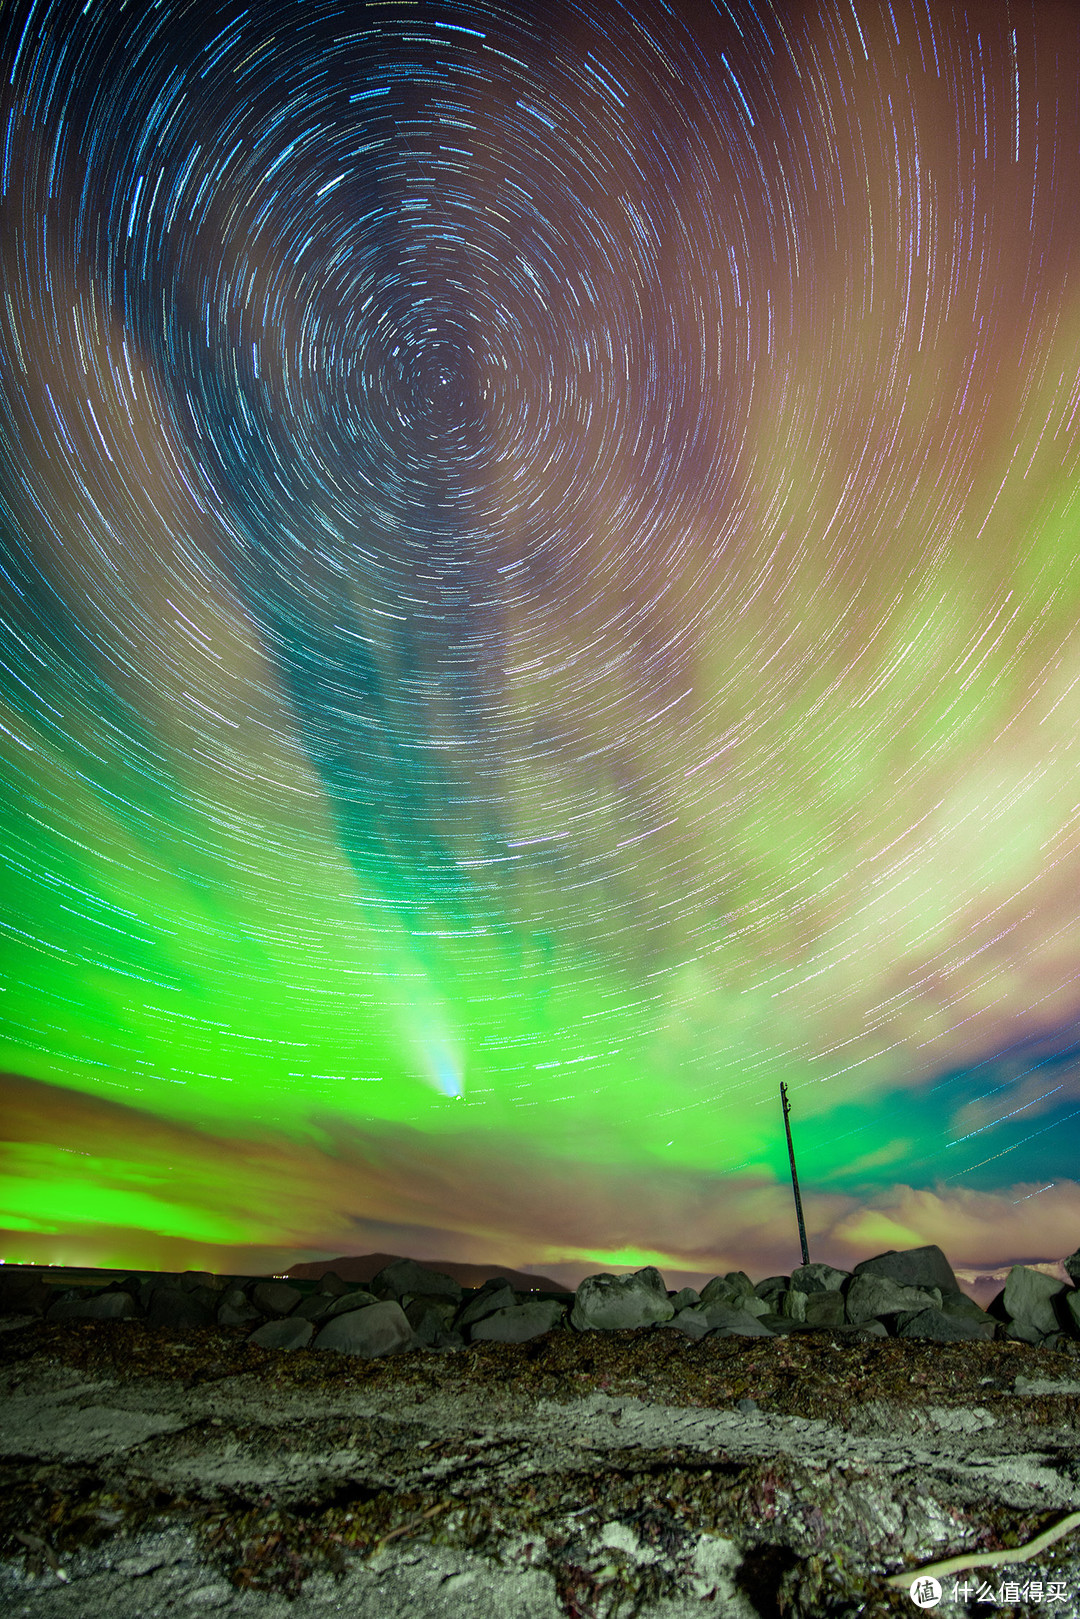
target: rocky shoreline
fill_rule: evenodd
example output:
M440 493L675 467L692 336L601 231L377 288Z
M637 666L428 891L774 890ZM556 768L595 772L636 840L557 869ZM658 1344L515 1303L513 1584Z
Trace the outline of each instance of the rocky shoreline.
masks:
M417 1349L458 1349L478 1340L521 1344L556 1329L611 1331L663 1326L697 1340L707 1335L758 1337L816 1330L950 1342L1001 1339L1055 1347L1080 1337L1080 1249L1062 1262L1073 1286L1026 1266L1013 1266L1001 1291L985 1311L963 1292L941 1248L928 1246L870 1257L847 1272L819 1262L754 1283L743 1271L714 1277L701 1289L667 1290L659 1271L649 1266L623 1278L604 1273L585 1278L575 1293L519 1290L498 1275L470 1290L448 1275L406 1258L388 1263L365 1288L350 1284L331 1271L312 1279L218 1277L205 1272L132 1274L98 1287L53 1288L39 1275L0 1274L0 1315L43 1315L50 1320L144 1321L151 1328L250 1327L250 1341L272 1350L325 1349L371 1357Z
M987 1313L949 1287L938 1249L869 1260L849 1276L822 1266L756 1284L733 1272L700 1290L669 1295L653 1272L587 1279L574 1294L505 1298L496 1279L470 1290L402 1260L363 1289L323 1277L298 1286L272 1278L119 1277L106 1288L54 1288L15 1273L0 1277L0 1303L9 1310L0 1339L0 1605L18 1619L157 1619L212 1611L229 1619L349 1615L351 1619L666 1619L914 1613L911 1597L886 1582L949 1556L1016 1549L1018 1561L984 1571L1001 1600L988 1604L945 1581L939 1613L1031 1613L1033 1589L1063 1619L1080 1619L1080 1536L1068 1534L1031 1564L1022 1547L1080 1506L1080 1345L1070 1331L1076 1289L1019 1266ZM312 1329L302 1353L267 1346L291 1325ZM342 1324L369 1332L367 1352L333 1342ZM541 1306L554 1323L533 1333Z

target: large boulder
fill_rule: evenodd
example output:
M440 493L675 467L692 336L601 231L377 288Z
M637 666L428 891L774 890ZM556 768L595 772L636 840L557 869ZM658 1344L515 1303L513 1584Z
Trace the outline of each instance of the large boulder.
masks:
M789 1289L791 1285L791 1276L770 1276L757 1283L754 1289L755 1296L767 1302L772 1309L773 1301L781 1294Z
M68 1319L115 1320L131 1319L138 1315L137 1305L129 1293L121 1291L104 1291L87 1297L58 1300L48 1311L48 1321Z
M985 1336L992 1337L996 1326L995 1318L986 1312L972 1299L964 1293L943 1295L941 1309L947 1315L954 1316L974 1322L986 1328Z
M249 1301L242 1287L233 1287L226 1290L219 1305L216 1317L219 1326L236 1326L262 1319L262 1313Z
M500 1278L494 1286L485 1285L474 1297L464 1303L455 1318L454 1325L460 1333L476 1323L500 1310L515 1306L519 1300L508 1282Z
M213 1273L202 1271L187 1271L177 1276L177 1284L183 1291L197 1291L205 1289L209 1289L214 1292L223 1291L226 1285L225 1279Z
M673 1317L660 1325L676 1329L695 1341L700 1339L713 1329L705 1310L698 1305L687 1305L677 1311Z
M204 1302L196 1292L171 1286L157 1289L150 1299L146 1317L148 1326L155 1327L188 1329L214 1325L217 1317L217 1311Z
M776 1297L772 1304L773 1311L796 1322L802 1322L806 1320L807 1295L796 1288L792 1287Z
M471 1329L472 1341L491 1341L503 1343L522 1343L539 1336L555 1327L567 1312L565 1306L553 1300L527 1302L502 1308L476 1322Z
M413 1298L404 1306L406 1318L412 1327L419 1345L431 1348L445 1348L453 1344L459 1346L465 1342L460 1333L451 1330L455 1309L455 1302L446 1295L419 1295Z
M660 1274L654 1267L647 1267L637 1272L621 1278L605 1273L585 1278L578 1288L571 1316L571 1324L579 1330L615 1330L641 1327L670 1320L674 1314L674 1309L666 1294Z
M358 1289L330 1299L325 1311L326 1318L330 1318L362 1309L379 1302L374 1293L363 1289Z
M1080 1247L1074 1253L1065 1258L1062 1262L1066 1272L1075 1286L1080 1286Z
M408 1317L410 1310L431 1310L446 1324L450 1324L454 1319L457 1309L455 1301L447 1295L437 1294L418 1294L408 1296L409 1302L403 1306Z
M708 1321L710 1329L722 1337L730 1336L755 1337L774 1335L761 1317L745 1309L734 1309L718 1303L696 1307Z
M676 1314L683 1309L698 1304L700 1300L700 1295L696 1289L685 1287L677 1292L669 1292L669 1296Z
M340 1296L355 1290L357 1284L353 1282L345 1282L335 1271L326 1271L318 1280L318 1293Z
M410 1259L400 1259L392 1262L381 1270L372 1280L371 1291L383 1299L392 1298L400 1299L405 1295L437 1294L448 1296L458 1302L463 1298L464 1288L449 1275L431 1270Z
M1014 1265L1009 1272L1001 1299L1004 1310L1009 1319L1013 1336L1030 1343L1036 1343L1046 1336L1061 1331L1061 1323L1054 1302L1066 1292L1065 1284L1055 1278L1021 1265Z
M940 1342L966 1341L985 1341L993 1337L995 1328L994 1322L989 1317L987 1326L964 1314L931 1307L898 1317L898 1336L902 1338L922 1339Z
M707 1282L701 1291L700 1299L703 1304L717 1303L733 1309L744 1308L748 1299L756 1299L753 1283L744 1272L731 1272L722 1277L718 1276Z
M293 1350L307 1346L315 1329L311 1321L293 1316L266 1321L262 1326L248 1336L247 1342L269 1349Z
M865 1341L875 1337L887 1338L889 1334L885 1325L881 1320L872 1319L855 1326L847 1324L840 1330L853 1341Z
M1073 1335L1080 1335L1080 1290L1069 1290L1059 1302L1062 1306L1062 1312L1067 1326Z
M387 1300L335 1316L324 1325L312 1342L312 1349L329 1350L373 1358L417 1347L415 1334L397 1300Z
M845 1321L845 1300L840 1292L832 1289L811 1292L805 1295L804 1319L807 1326L820 1329L840 1327Z
M750 1295L738 1301L736 1307L756 1316L762 1316L776 1307L774 1302L771 1306L768 1301L758 1298L755 1293Z
M935 1244L902 1251L889 1251L857 1264L853 1272L854 1277L874 1277L887 1279L901 1286L920 1288L927 1290L936 1289L942 1294L960 1292L959 1284L942 1250Z
M168 1273L152 1273L140 1284L137 1301L141 1310L146 1313L155 1294L162 1290L179 1290L177 1275Z
M280 1280L268 1280L257 1283L251 1290L250 1297L253 1304L267 1317L285 1317L306 1297L302 1290Z
M813 1262L799 1268L793 1272L790 1281L791 1287L807 1295L822 1292L839 1292L852 1274L821 1262Z
M131 1296L134 1302L138 1300L140 1289L146 1279L145 1274L129 1273L129 1274L110 1283L98 1291L107 1292L125 1292Z
M0 1271L0 1315L41 1316L55 1297L55 1290L42 1280L40 1276L11 1269Z
M330 1314L336 1299L336 1295L319 1291L306 1295L290 1313L288 1319L303 1319L313 1322L321 1320Z
M942 1300L940 1292L903 1285L885 1275L856 1273L846 1295L846 1314L848 1322L858 1325L866 1321L900 1313L940 1307Z

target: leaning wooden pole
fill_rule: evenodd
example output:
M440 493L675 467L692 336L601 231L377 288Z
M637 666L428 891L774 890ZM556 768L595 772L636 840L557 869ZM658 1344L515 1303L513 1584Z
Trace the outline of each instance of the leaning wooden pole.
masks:
M791 1172L791 1176L796 1210L803 1265L808 1265L810 1261L794 1152L789 1120L790 1105L788 1101L786 1083L780 1082L780 1089Z

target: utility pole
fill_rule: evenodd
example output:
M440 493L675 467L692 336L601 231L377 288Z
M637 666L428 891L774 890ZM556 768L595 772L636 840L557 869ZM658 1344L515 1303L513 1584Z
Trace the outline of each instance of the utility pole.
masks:
M786 1083L780 1082L780 1091L790 1163L792 1184L800 1239L803 1266L810 1264L801 1199L789 1120L790 1104L788 1100Z

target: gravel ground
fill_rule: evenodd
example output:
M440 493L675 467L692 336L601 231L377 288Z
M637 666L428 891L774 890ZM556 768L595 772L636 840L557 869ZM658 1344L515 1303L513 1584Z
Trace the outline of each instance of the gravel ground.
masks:
M907 1593L887 1588L884 1576L961 1552L1020 1546L1080 1504L1080 1359L1012 1343L937 1345L900 1340L856 1342L823 1332L769 1340L707 1338L695 1344L667 1329L581 1334L562 1329L524 1346L485 1344L454 1353L419 1352L378 1361L249 1347L243 1329L165 1334L135 1323L18 1324L0 1339L0 1609L22 1619L137 1619L195 1614L402 1619L639 1619L918 1612ZM1072 1534L1033 1561L945 1578L941 1614L1046 1612L1080 1619L1080 1534ZM955 1580L1002 1586L1042 1580L1042 1600L953 1601Z

